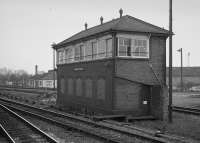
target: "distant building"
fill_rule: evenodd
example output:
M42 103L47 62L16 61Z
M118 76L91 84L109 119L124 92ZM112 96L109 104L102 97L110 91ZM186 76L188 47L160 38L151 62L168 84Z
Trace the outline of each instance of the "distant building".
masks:
M53 70L49 70L48 73L46 73L44 77L41 79L43 89L44 88L54 88L54 74ZM56 76L57 78L56 71L55 74L55 88L57 88L57 81Z
M35 75L30 78L28 82L28 86L26 87L35 88L54 88L54 74L53 70L49 70L47 73L39 74ZM57 80L56 71L55 74L55 88L57 88Z

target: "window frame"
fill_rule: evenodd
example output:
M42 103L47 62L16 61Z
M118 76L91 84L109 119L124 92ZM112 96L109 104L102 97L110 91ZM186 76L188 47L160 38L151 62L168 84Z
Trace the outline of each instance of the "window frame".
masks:
M105 41L106 45L105 43L106 47L106 53L105 58L112 57L113 47L112 49L113 45L112 47L113 42L112 41L114 39L110 38L109 38L105 39ZM108 49L109 51L108 45L108 41L111 40L111 47L110 50L111 48L111 53L109 53Z
M141 59L148 59L150 58L150 54L149 50L150 52L149 48L150 50L149 44L150 38L148 36L144 35L132 35L120 34L118 35L117 36L117 55L115 56L119 57L124 58ZM120 56L119 53L119 47L120 43L119 45L120 40L119 39L122 38L126 38L131 40L131 42L134 40L145 40L147 45L147 56L133 56L132 53L132 47L133 47L135 46L131 44L130 47L131 52L131 56L128 56L127 53L127 47L126 50L126 56Z
M71 46L67 47L65 49L65 55L64 53L65 56L64 63L71 63L75 62L75 51L73 47ZM71 50L71 58L67 57L68 56L69 56L66 51L67 50Z
M91 42L92 52L92 60L94 60L98 59L98 46L97 41L93 41ZM95 48L94 44L96 44L96 54L94 56L94 48Z

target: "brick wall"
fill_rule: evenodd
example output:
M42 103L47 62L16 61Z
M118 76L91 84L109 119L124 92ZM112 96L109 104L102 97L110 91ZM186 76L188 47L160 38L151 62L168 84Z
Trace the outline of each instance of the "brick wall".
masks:
M112 107L112 70L113 60L111 59L102 59L100 60L83 62L81 63L73 63L64 65L60 65L58 68L58 97L57 102L58 106L74 108L86 108L98 111L108 112L111 111ZM92 97L86 95L86 83L87 79L91 79L92 81ZM68 95L68 79L72 79L73 81L73 94ZM59 82L63 77L65 81L65 88L66 86L64 93L62 93L61 88L61 82ZM99 81L105 80L105 85L102 85L104 89L101 89L103 88L97 86L97 82L101 86L102 82ZM97 96L100 96L104 91L97 91L100 90L105 90L105 98L102 94L102 97L98 98ZM81 88L76 86L82 86L82 90ZM79 90L81 90L81 91L79 94ZM81 79L81 84L80 82Z

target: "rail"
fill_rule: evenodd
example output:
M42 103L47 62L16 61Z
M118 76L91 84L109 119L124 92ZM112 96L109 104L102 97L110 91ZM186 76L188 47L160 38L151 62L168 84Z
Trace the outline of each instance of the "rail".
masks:
M173 106L172 109L173 111L178 112L189 114L198 115L200 115L200 109L193 108L183 107L177 106Z
M54 143L58 143L57 141L46 133L44 132L34 125L19 115L6 107L4 105L0 104L0 115L1 119L0 122L6 131L9 135L12 141L23 142L45 142Z
M20 112L23 112L30 115L35 116L38 118L40 118L61 126L63 127L70 128L76 130L77 130L86 134L103 140L107 142L107 141L115 143L124 142L128 142L126 138L135 138L149 141L151 142L164 143L168 142L166 140L158 137L153 136L155 135L146 134L143 132L136 130L128 130L122 127L113 126L113 125L106 123L108 124L101 122L96 122L82 117L78 117L70 114L63 114L52 111L47 110L34 107L28 105L24 105L20 103L15 103L12 101L7 101L11 104L18 104L20 107L13 106L6 104L7 107L11 108ZM117 133L120 136L116 136ZM27 107L24 109L22 108Z

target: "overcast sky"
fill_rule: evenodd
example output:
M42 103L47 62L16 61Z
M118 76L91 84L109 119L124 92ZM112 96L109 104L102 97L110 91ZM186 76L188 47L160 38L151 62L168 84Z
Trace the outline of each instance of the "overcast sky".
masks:
M47 71L48 69L52 69L52 52L51 45L53 41L57 43L84 29L84 23L88 22L88 28L99 24L99 17L104 16L104 21L108 21L114 18L119 18L119 9L122 8L124 12L124 15L130 15L161 27L168 29L168 13L169 9L168 0L0 0L0 68L5 67L15 69L22 69L26 70L30 73L34 73L34 65L39 65L39 70ZM173 30L175 34L173 38L173 66L180 66L180 53L178 53L176 49L183 48L183 54L184 66L188 66L188 60L187 55L190 51L190 66L200 66L200 47L198 43L200 31L200 0L173 0ZM167 47L167 54L168 52L168 45Z

